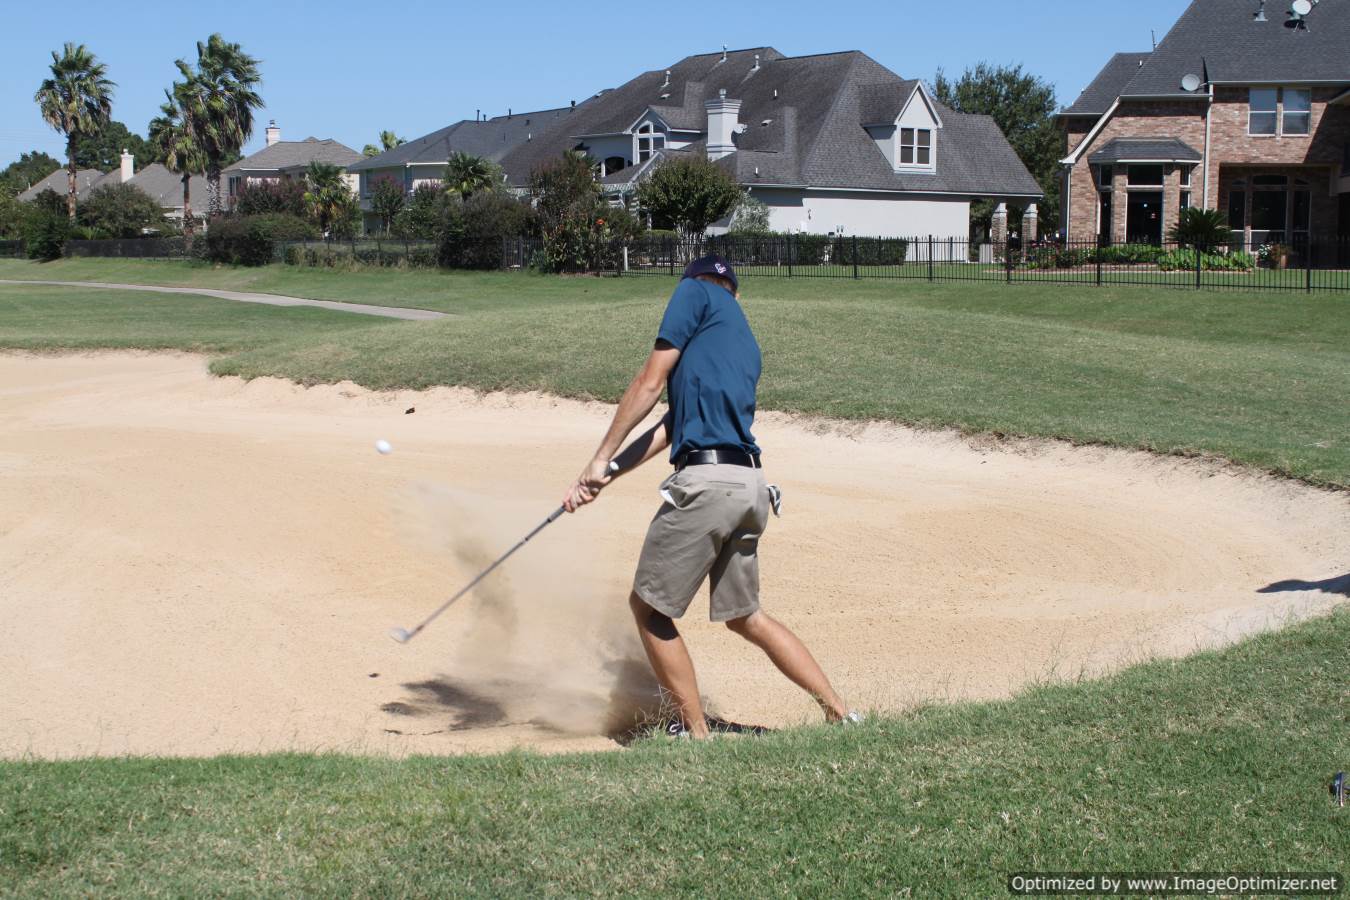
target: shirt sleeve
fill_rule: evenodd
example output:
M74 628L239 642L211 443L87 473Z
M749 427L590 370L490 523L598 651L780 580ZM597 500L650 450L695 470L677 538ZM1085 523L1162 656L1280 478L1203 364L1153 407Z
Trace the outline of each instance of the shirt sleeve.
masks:
M707 294L700 283L693 279L683 279L669 301L656 339L664 341L683 352L689 342L699 329L707 315L708 307Z

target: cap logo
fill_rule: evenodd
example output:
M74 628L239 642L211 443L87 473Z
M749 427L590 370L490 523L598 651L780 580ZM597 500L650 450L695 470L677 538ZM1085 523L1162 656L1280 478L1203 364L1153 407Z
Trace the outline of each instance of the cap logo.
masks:
M716 269L719 274L725 274L727 270L726 266L720 263L715 263L714 265Z

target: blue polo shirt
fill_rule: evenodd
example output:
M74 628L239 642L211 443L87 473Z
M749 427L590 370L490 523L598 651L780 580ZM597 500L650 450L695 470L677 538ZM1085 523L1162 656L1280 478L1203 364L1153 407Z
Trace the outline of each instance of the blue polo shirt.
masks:
M716 284L688 277L680 282L667 307L657 337L681 351L681 356L668 378L667 389L672 421L671 460L689 450L738 449L756 455L760 452L751 433L756 405L756 386L761 373L761 352L737 299L729 292Z

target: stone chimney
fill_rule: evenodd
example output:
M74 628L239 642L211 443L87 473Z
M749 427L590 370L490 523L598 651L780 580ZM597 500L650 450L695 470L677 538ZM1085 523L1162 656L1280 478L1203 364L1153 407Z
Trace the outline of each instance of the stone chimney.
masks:
M266 141L266 146L270 147L281 140L281 132L279 128L276 124L275 120L270 120L268 126L265 131Z
M124 148L121 153L120 164L120 181L123 183L130 181L134 174L134 157Z
M741 100L727 98L725 89L720 89L718 99L705 101L708 119L707 138L707 155L710 160L718 160L736 151L733 137L737 130Z

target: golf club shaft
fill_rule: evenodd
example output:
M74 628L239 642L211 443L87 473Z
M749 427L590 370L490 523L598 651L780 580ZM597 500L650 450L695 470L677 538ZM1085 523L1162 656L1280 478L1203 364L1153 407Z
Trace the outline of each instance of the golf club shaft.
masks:
M485 569L463 588L444 603L409 632L408 639L414 637L458 600L472 589L546 527L562 516L566 510L560 505L548 517L505 553Z

